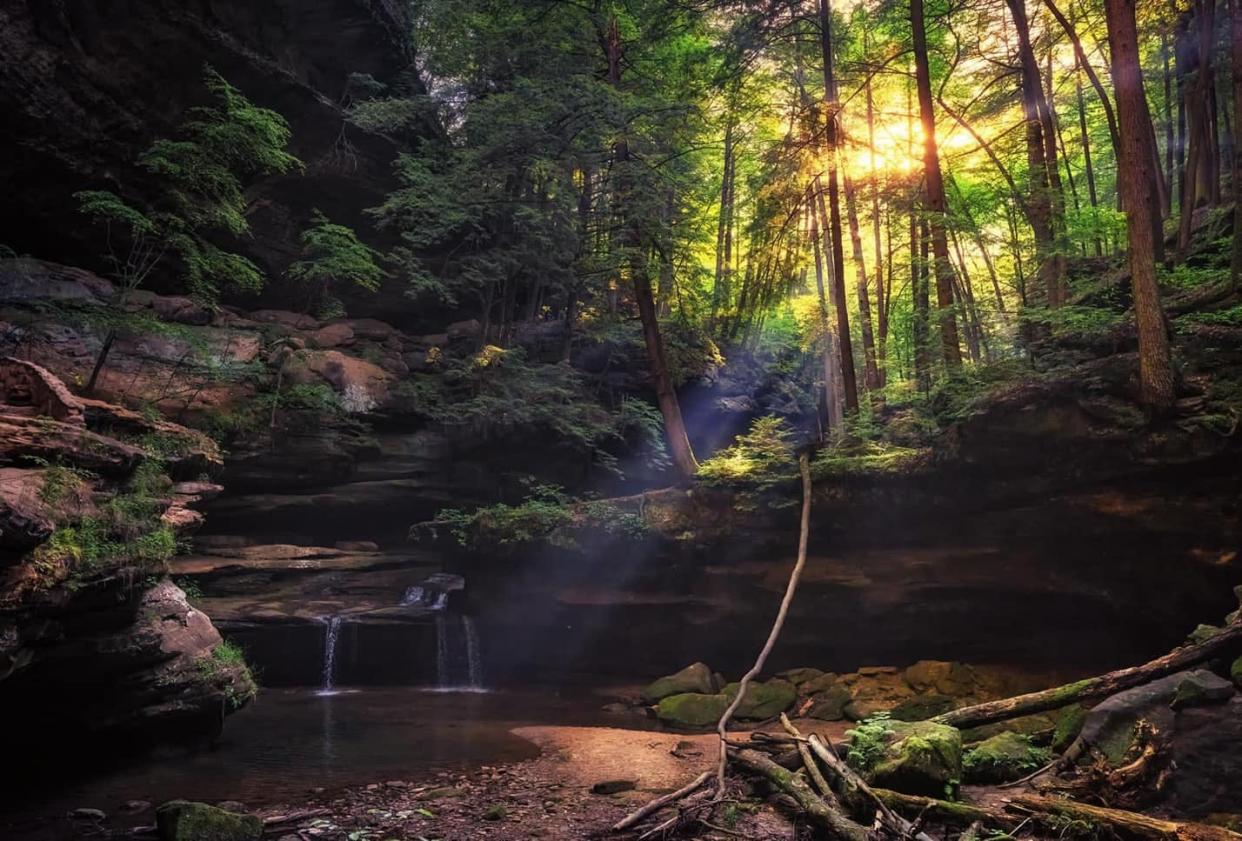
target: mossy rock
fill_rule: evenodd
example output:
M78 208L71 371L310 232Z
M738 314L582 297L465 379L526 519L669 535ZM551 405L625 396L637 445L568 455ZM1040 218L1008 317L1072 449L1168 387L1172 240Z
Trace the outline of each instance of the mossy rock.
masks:
M961 735L957 729L946 725L923 721L919 722L891 722L884 755L869 773L869 781L875 785L905 793L945 798L955 796L962 774L962 748Z
M720 687L716 685L710 668L701 662L697 662L673 674L658 678L642 690L641 697L646 703L654 703L670 696L687 693L713 694L719 691Z
M1170 707L1176 711L1188 707L1221 702L1233 697L1234 687L1232 683L1207 670L1196 670L1183 678L1177 686Z
M1206 641L1220 634L1224 630L1216 626L1204 624L1199 624L1190 634L1187 638L1186 644L1198 644Z
M156 811L157 830L161 841L259 841L263 832L263 822L258 816L230 812L207 804L175 799L162 805Z
M746 692L734 715L738 720L764 720L774 718L791 707L797 699L797 693L793 685L787 681L776 679L765 682L753 682L748 684ZM731 700L737 694L740 683L730 683L724 687L723 694Z
M1242 655L1233 661L1230 670L1230 675L1235 686L1242 688Z
M731 699L723 694L683 693L662 698L656 708L657 719L673 726L688 728L702 728L714 726L726 709Z
M1061 710L1057 718L1051 745L1052 750L1058 753L1064 753L1077 738L1086 720L1086 709L1080 704L1073 704Z
M854 699L849 701L843 709L844 716L851 721L862 722L888 710L890 706L878 702Z
M973 784L993 784L1014 781L1046 765L1051 755L1049 750L1034 746L1028 737L1017 733L1007 732L992 737L976 745L965 752L962 759L963 781Z
M934 693L931 693L902 701L891 710L891 717L896 720L909 722L926 720L954 709L956 702L954 698Z
M845 708L851 701L851 695L846 687L839 685L835 685L812 696L813 703L806 715L811 718L828 721L838 721L845 718Z

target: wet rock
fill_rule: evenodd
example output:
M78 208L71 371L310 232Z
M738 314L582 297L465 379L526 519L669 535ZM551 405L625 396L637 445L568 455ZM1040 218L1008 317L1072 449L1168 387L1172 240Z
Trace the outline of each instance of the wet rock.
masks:
M641 691L641 697L645 702L653 703L673 695L688 693L713 694L720 689L715 684L710 668L705 663L697 662L674 674L658 678Z
M1236 686L1242 687L1242 657L1238 657L1231 665L1230 672L1231 678Z
M869 780L876 785L911 794L944 797L952 794L962 777L962 750L961 735L954 727L928 722L893 722L887 735L883 756L869 773Z
M1019 779L1045 765L1050 757L1049 750L1033 746L1028 737L1012 732L1005 732L992 737L974 746L965 752L962 758L963 781L972 784L995 784L1008 782Z
M1171 709L1180 710L1187 707L1226 701L1234 695L1234 687L1232 683L1211 672L1204 670L1198 670L1188 675L1177 685L1174 696L1170 703Z
M637 781L633 780L611 780L598 782L592 785L591 789L591 793L599 795L610 795L633 790L637 788Z
M372 541L359 540L357 541L338 541L334 544L334 548L346 552L376 552L380 550L378 544Z
M100 822L106 819L107 815L101 810L94 808L76 808L71 814L72 819L85 820Z
M730 699L722 694L684 693L663 698L657 706L656 713L658 719L670 725L687 728L703 728L715 725L730 703Z
M320 328L309 335L309 339L314 346L323 349L330 349L352 345L355 340L355 334L353 329L349 324L338 322Z
M157 827L160 841L257 841L262 836L263 824L261 819L253 815L236 813L202 803L180 800L162 804L156 811Z
M121 808L121 811L128 814L137 814L150 810L152 805L149 801L141 800L131 800L125 802Z
M678 742L670 752L670 754L680 759L687 759L699 757L703 755L703 750L699 745L694 742L683 740Z

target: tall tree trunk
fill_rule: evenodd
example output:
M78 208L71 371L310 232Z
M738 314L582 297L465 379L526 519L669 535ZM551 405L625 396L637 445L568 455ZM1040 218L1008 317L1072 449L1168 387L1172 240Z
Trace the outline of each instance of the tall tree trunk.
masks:
M627 247L630 273L643 332L650 373L664 423L671 459L679 474L688 480L697 472L698 464L691 447L667 361L648 270L644 237L639 223L629 211L633 186L629 171L630 159L628 140L623 131L614 143L614 155L618 176L617 198L620 210L623 241ZM620 88L622 48L618 22L614 17L610 22L606 38L609 79L614 88Z
M852 180L847 174L844 178L844 186L849 230L856 272L856 276L860 326L864 351L864 383L867 390L873 393L877 391L880 386L871 313L869 285L858 218L854 185Z
M1214 204L1219 201L1219 152L1217 135L1214 128L1215 108L1215 74L1213 63L1215 0L1194 0L1191 12L1185 13L1179 21L1175 46L1178 52L1178 69L1186 78L1180 78L1186 109L1188 132L1187 164L1183 176L1178 238L1178 257L1184 260L1190 242L1194 211L1200 203Z
M1085 108L1085 104L1081 80L1078 75L1081 71L1080 63L1076 68L1075 87L1079 126L1084 156L1084 166L1090 204L1093 210L1092 219L1093 238L1096 257L1102 257L1104 252L1099 227L1098 209L1099 205L1097 188L1091 153L1091 147Z
M929 242L927 221L917 220L915 212L912 208L911 221L911 283L914 319L913 332L916 379L920 390L926 393L931 387L930 315L930 299L928 266L929 258Z
M916 82L923 135L923 157L925 194L937 291L937 303L942 355L946 367L953 369L960 367L962 361L959 336L953 301L953 271L949 258L946 230L946 200L937 146L925 24L923 0L911 0L911 17L916 75Z
M1030 185L1028 203L1039 263L1038 277L1045 291L1048 307L1056 308L1064 304L1063 263L1057 240L1058 226L1054 201L1055 157L1049 154L1051 147L1046 136L1047 122L1044 117L1049 110L1044 100L1039 70L1031 42L1024 0L1007 0L1017 37L1021 76L1022 105L1026 128L1026 143Z
M1150 223L1144 212L1150 205L1150 179L1143 169L1152 166L1153 161L1143 139L1149 131L1146 103L1140 64L1135 17L1135 0L1104 0L1120 126L1122 150L1118 180L1124 196L1129 244L1129 262L1140 356L1140 385L1144 402L1154 412L1167 412L1174 403L1174 379L1164 315L1160 301L1155 268L1156 258Z
M833 275L832 280L836 304L837 340L841 362L845 409L846 413L856 413L859 406L857 385L845 293L843 244L837 167L838 117L837 113L839 106L833 69L831 11L827 0L818 0L818 9L827 123L826 134L828 161L827 180Z
M877 343L877 380L879 387L883 388L886 380L885 362L887 353L886 345L888 314L888 304L885 294L884 280L885 274L882 267L880 186L875 150L874 105L871 76L869 72L865 79L865 88L868 136L868 145L870 152L873 236L875 257L875 276L878 338ZM867 47L867 35L864 29L864 51Z
M1175 181L1174 164L1175 148L1173 110L1173 89L1170 65L1170 46L1167 32L1162 28L1160 32L1160 45L1162 64L1163 100L1165 140L1165 180L1167 188L1164 212L1166 217L1172 214L1172 198L1175 191L1174 186Z
M816 197L808 191L807 202L810 212L810 236L813 248L818 299L818 311L822 340L822 360L824 384L824 392L823 403L827 428L831 431L837 429L841 412L837 399L837 376L835 372L831 323L824 279L824 256L821 251L821 242L816 203Z
M1235 288L1242 288L1242 0L1232 0L1231 21L1231 55L1234 104L1233 118L1235 122L1232 169L1232 196L1234 203L1234 226L1232 268L1232 282Z
M715 278L712 295L710 321L714 323L721 308L727 304L730 293L728 281L729 262L728 255L729 244L731 240L728 233L729 221L732 215L733 193L734 155L733 143L734 125L730 114L726 128L724 143L722 180L717 232Z

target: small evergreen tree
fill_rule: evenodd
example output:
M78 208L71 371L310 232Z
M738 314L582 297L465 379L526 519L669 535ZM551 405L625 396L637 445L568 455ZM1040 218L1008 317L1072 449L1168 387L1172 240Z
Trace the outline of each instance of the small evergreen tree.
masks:
M311 223L302 233L302 259L292 264L288 271L290 277L311 287L320 310L339 308L339 303L332 294L333 284L346 283L374 293L388 274L377 265L378 253L360 241L351 228L334 223L319 211L315 209Z
M110 191L83 191L75 194L81 212L105 229L111 273L119 287L110 326L85 389L91 393L108 357L129 298L172 251L177 257L190 293L212 301L225 286L255 292L264 285L262 271L244 256L218 247L206 238L221 231L238 237L249 232L244 191L246 184L261 176L285 173L302 165L287 149L291 134L285 119L277 112L256 106L210 67L204 68L204 85L214 100L213 105L191 108L175 139L159 139L139 157L138 164L158 178L158 192L143 210Z

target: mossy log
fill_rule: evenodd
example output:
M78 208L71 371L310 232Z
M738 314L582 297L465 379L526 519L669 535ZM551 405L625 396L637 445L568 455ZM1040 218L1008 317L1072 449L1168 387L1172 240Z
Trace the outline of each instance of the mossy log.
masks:
M875 788L873 793L893 811L915 818L923 817L926 821L942 823L951 826L968 827L977 823L1008 830L1013 828L1018 822L1014 817L1006 813L968 804L905 794L885 789Z
M1079 701L1105 697L1170 675L1218 656L1224 656L1242 649L1242 622L1235 621L1202 642L1180 647L1165 655L1142 665L1127 668L1053 688L957 709L935 717L930 720L962 729L974 727L1064 707Z
M1242 841L1242 835L1221 827L1195 823L1170 821L1132 812L1090 805L1058 798L1033 795L1020 795L1012 798L1009 808L1042 816L1050 816L1082 822L1096 829L1105 828L1113 835L1121 839L1133 839L1137 841Z
M823 798L816 794L803 777L782 767L760 752L748 749L730 751L729 758L734 764L748 771L765 777L779 790L793 798L804 811L810 820L827 831L833 838L845 841L867 841L869 830L855 822Z

